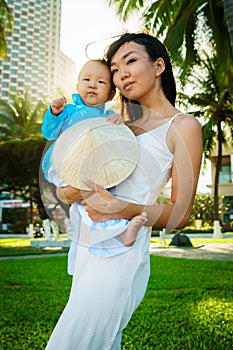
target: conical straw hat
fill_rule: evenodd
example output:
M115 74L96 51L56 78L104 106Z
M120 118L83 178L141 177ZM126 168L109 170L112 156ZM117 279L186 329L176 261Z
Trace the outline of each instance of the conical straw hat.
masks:
M55 144L53 152L53 164L56 171L63 181L74 187L84 190L89 189L83 184L83 179L87 178L106 188L112 187L120 183L128 177L134 170L138 161L139 151L137 140L134 134L128 127L123 124L119 125L109 123L103 118L90 118L77 123L72 126L59 136Z

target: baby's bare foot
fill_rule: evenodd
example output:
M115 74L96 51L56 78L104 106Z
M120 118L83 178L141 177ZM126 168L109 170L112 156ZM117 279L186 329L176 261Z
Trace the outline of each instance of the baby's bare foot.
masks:
M118 236L121 239L125 246L130 246L135 242L139 229L147 222L148 218L146 213L144 211L143 213L132 218L128 226L127 230Z
M143 213L132 218L130 224L129 223L128 230L131 225L132 229L134 227L138 229L139 229L147 222L148 218L146 213L144 211Z

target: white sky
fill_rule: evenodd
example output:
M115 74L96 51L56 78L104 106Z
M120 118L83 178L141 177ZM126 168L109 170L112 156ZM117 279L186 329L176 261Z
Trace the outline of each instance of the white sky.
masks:
M62 3L61 30L61 51L77 63L77 72L88 58L85 56L85 49L86 45L93 41L98 43L92 45L89 49L90 58L98 58L103 56L103 51L109 42L108 38L114 35L121 34L124 29L131 31L138 31L141 27L139 17L136 13L130 17L130 20L123 24L117 16L115 8L111 7L111 9L107 4L107 0L63 0Z
M88 58L85 54L85 46L91 42L98 42L90 46L88 52L91 58L96 58L103 57L104 48L111 42L111 37L120 34L125 30L131 31L133 32L139 30L143 27L138 14L136 13L130 16L129 20L125 23L123 22L117 17L115 8L111 7L111 9L107 4L107 0L63 0L62 3L61 30L61 51L73 60L77 65L77 74ZM202 169L198 187L198 192L210 192L206 185L211 184L210 163L208 163L207 170L204 175Z

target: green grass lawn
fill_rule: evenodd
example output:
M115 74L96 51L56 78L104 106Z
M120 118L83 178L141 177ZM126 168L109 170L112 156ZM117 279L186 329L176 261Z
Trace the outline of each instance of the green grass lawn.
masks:
M1 238L0 241L0 257L9 256L31 255L45 254L58 253L65 253L69 250L65 248L61 249L60 248L56 249L46 249L30 247L30 243L32 240L36 240L37 239L21 238Z
M233 281L232 277L233 261L222 261L196 260L151 256L151 275L147 292L145 298L134 314L123 335L122 349L141 350L228 350L232 349L233 331ZM49 337L68 299L71 282L71 277L67 275L66 270L67 258L58 256L39 259L22 259L1 261L1 349L13 350L44 350Z

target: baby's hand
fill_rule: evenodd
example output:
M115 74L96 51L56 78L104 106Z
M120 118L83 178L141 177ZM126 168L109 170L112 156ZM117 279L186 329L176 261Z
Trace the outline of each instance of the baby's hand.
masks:
M122 117L118 114L112 114L110 115L105 119L109 122L115 124L120 124L124 123L124 121Z
M62 112L65 107L67 101L66 97L63 96L63 97L56 99L54 99L51 103L51 111L53 115L58 115Z

